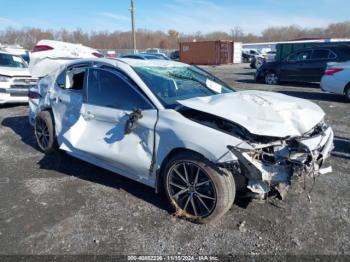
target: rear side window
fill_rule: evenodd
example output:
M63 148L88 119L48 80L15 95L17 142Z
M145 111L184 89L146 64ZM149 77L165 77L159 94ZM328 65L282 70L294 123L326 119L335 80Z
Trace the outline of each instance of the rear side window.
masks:
M56 81L57 86L63 89L72 90L82 90L84 87L86 68L81 68L77 67L79 68L70 68L62 72L57 76ZM69 81L71 86L67 86L67 76L70 80Z
M124 76L119 73L115 72L111 72L106 70L94 68L89 70L88 85L87 102L94 105L113 108L124 110L143 109L143 110L152 108L151 104L142 96L140 92L136 90L136 87L133 87L131 83L124 79Z
M314 50L311 58L314 59L328 59L330 51L329 53L329 50L323 49L317 49L315 50Z

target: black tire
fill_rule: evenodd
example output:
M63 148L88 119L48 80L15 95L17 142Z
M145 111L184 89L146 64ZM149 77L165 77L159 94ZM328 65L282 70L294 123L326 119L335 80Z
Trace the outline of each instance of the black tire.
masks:
M54 152L58 149L54 128L54 124L53 119L51 112L47 111L41 111L37 116L35 120L34 130L37 143L39 147L44 153L48 154Z
M256 69L256 60L253 61L252 59L250 62L250 68L255 69Z
M344 94L348 102L349 101L350 103L350 82L346 87L344 91Z
M269 85L275 85L279 84L279 78L278 74L272 71L271 72L267 72L265 75L265 83Z
M176 215L194 222L204 224L210 223L218 220L230 209L234 201L236 192L234 179L231 173L227 172L223 169L222 170L201 156L191 152L184 152L178 154L169 161L166 166L163 174L164 190L168 199L175 209ZM181 173L181 169L185 175L185 169L187 168L188 183L186 186L185 177L181 178L174 169ZM184 191L187 187L187 191L183 192L179 196L175 197L180 191ZM178 179L174 181L175 177Z

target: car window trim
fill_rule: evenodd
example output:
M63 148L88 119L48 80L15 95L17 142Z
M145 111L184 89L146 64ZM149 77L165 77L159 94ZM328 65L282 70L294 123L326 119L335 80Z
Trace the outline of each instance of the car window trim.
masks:
M326 60L331 59L329 56L332 51L330 49L324 48L316 48L318 49L313 49L313 51L312 56L314 53L314 51L320 50L324 50L328 51L328 55L327 58L311 58L311 60L316 61L322 60Z
M337 52L336 54L333 50L329 49L329 54L328 59L333 59L337 59L338 57ZM334 57L332 58L330 56L330 54L333 54Z
M312 60L311 57L313 54L313 50L311 49L307 49L305 50L298 50L288 55L286 59L289 62L303 62ZM304 52L311 52L310 58L305 60L300 60L299 57L300 54ZM298 56L298 59L292 60L290 60L290 57L296 55Z
M146 110L155 109L155 106L150 102L148 98L147 98L136 88L132 84L127 81L126 81L115 72L116 71L120 73L121 72L121 71L116 69L112 67L110 68L114 70L109 70L105 68L97 67L91 67L87 69L87 71L86 78L87 76L86 83L86 92L84 98L84 103L91 105L103 107L107 107L106 106L101 105L97 105L89 102L88 95L89 97L89 77L90 71L94 69L97 70L105 71L115 75L121 79L123 81L134 91L144 100L149 104L151 108L149 109L144 109ZM110 108L118 110L129 111L127 110L114 107L108 107L109 108ZM121 73L121 74L129 78L128 76L127 76L123 73Z

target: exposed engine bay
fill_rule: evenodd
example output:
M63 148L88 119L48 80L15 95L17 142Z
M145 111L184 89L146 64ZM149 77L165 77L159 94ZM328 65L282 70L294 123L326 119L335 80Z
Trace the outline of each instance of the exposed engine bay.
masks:
M239 138L249 144L254 150L243 149L238 146L227 145L227 147L238 159L238 165L231 165L230 171L241 174L248 179L247 188L256 193L261 194L265 194L275 188L283 197L283 190L291 184L292 177L310 177L314 178L321 174L328 173L332 171L331 167L326 168L322 168L323 163L333 148L333 132L323 120L312 129L301 136L297 137L283 137L285 138L262 136L250 133L246 128L233 122L217 116L187 108L182 108L178 111L188 118L196 122L221 131L232 135Z

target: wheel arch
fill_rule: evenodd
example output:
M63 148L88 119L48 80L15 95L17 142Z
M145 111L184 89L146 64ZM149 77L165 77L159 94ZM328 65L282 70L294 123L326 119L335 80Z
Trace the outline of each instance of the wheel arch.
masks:
M207 159L205 156L198 152L194 150L182 147L176 147L178 148L173 148L163 159L161 162L160 166L157 171L156 174L156 178L155 189L156 193L159 193L163 188L163 176L165 168L168 162L175 156L181 153L189 153L194 154L201 157L205 159Z

